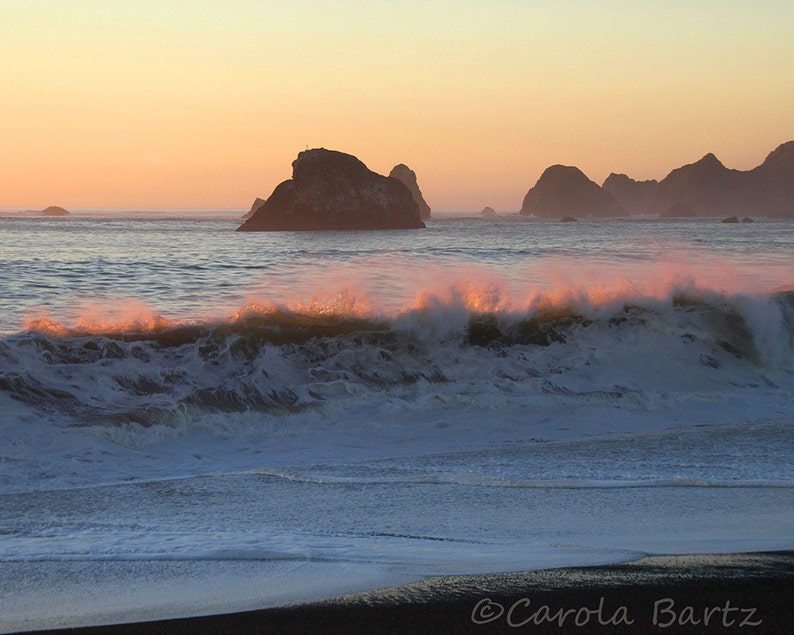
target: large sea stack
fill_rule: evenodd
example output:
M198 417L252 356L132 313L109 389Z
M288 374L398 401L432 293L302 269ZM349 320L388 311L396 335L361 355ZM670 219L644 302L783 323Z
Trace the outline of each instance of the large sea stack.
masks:
M697 162L676 169L660 182L649 205L649 212L664 215L675 205L686 204L696 216L742 216L751 215L778 216L794 216L794 140L783 144L773 151L760 166L748 171L743 171L726 168L714 154L709 153Z
M403 164L398 164L390 172L389 177L398 179L405 184L408 188L419 207L420 217L422 220L429 219L431 215L431 209L425 200L418 185L416 173L407 166Z
M420 217L419 208L407 186L397 179L380 175L370 170L356 157L340 152L320 148L302 151L293 163L293 178L279 184L267 200L239 227L237 231L299 231L377 229L412 229L425 227Z
M524 199L520 213L524 215L533 214L540 217L551 217L558 218L564 216L591 217L604 217L625 216L626 213L611 194L592 181L579 169L571 166L553 165L545 170L534 187L529 190Z

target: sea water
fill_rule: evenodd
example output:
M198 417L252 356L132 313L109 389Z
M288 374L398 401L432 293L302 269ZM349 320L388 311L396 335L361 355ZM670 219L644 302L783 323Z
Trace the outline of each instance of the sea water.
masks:
M0 631L284 605L444 574L478 573L624 561L646 555L794 549L794 222L766 219L736 225L716 221L636 219L558 223L508 215L488 219L451 215L430 220L426 231L237 233L238 211L91 211L56 218L0 217Z

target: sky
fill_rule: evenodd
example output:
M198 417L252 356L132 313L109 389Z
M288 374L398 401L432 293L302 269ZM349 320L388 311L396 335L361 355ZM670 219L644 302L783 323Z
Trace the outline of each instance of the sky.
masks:
M671 170L713 151L728 168L751 169L779 144L794 139L794 3L789 0L718 1L534 0L333 1L203 0L0 0L0 207L41 208L51 204L71 208L249 208L255 197L267 197L277 184L291 176L291 162L306 148L323 147L354 154L372 170L386 175L397 162L410 165L430 206L438 210L515 210L546 167L553 164L576 165L599 184L613 171L638 179L663 178Z

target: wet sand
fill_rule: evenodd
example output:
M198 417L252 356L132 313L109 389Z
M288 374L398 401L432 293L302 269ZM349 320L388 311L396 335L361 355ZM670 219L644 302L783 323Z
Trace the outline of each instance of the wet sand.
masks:
M434 577L408 585L300 605L235 613L144 622L43 631L47 633L71 633L76 635L158 633L633 633L788 633L794 622L794 552L770 553L650 557L626 564L487 575Z

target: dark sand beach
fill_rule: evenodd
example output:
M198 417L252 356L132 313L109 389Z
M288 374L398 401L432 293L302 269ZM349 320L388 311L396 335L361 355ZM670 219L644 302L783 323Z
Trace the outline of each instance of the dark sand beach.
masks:
M794 552L648 557L638 561L616 565L546 570L494 575L432 577L416 583L319 602L254 611L155 621L45 631L49 633L97 634L178 633L612 633L787 633L794 622Z

